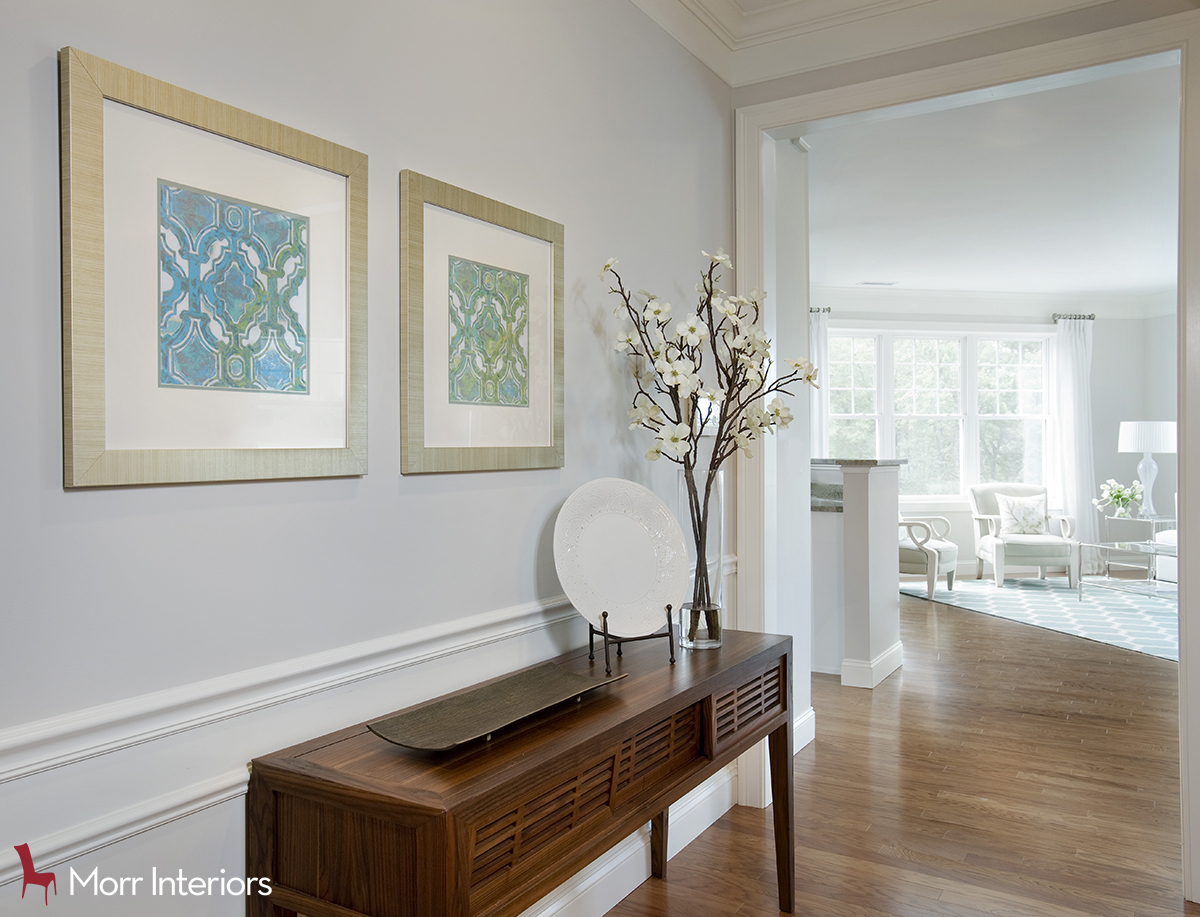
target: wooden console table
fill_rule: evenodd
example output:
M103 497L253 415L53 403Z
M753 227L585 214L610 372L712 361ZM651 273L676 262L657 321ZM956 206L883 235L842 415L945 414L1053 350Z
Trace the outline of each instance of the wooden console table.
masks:
M519 913L650 820L654 875L666 877L667 807L764 737L769 737L780 910L794 912L794 846L790 637L726 631L722 649L678 653L675 666L668 665L661 642L627 644L613 670L628 677L515 724L487 741L478 740L444 753L415 752L389 743L359 725L253 760L247 803L247 875L271 878L273 894L247 898L251 917L470 917L510 917ZM569 671L589 672L587 648L554 660Z

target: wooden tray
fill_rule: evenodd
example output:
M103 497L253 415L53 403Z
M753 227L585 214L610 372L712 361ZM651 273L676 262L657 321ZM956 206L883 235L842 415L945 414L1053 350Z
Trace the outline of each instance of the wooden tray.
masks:
M466 691L446 697L366 725L372 732L391 743L418 750L443 751L480 737L487 736L525 717L625 677L621 675L590 677L568 671L552 663L545 663Z

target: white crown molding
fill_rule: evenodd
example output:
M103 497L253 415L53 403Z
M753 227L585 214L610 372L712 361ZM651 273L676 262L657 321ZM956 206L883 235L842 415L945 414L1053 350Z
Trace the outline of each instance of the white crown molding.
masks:
M560 595L261 667L0 730L0 784L103 755L418 664L552 626L576 615L565 596Z
M727 84L733 85L733 51L714 31L678 0L630 0L643 12L683 46Z
M1100 5L1108 0L967 0L786 0L746 13L736 0L631 0L733 88L963 37Z
M746 12L737 0L675 0L689 10L716 35L732 51L892 14L927 4L931 0L784 0ZM1079 0L1065 0L1064 5L1081 5Z

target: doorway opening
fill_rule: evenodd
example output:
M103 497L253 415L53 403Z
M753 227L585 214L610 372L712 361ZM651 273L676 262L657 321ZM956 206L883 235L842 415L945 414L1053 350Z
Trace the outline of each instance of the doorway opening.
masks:
M1200 302L1200 251L1189 240L1200 236L1200 200L1185 190L1200 180L1200 68L1188 57L1200 43L1200 16L1186 16L1169 22L1116 29L1111 32L879 80L741 108L737 113L735 134L739 285L780 291L768 320L779 352L798 352L807 346L807 328L794 313L808 311L808 286L793 277L797 264L807 278L806 247L794 258L780 258L779 250L807 231L807 210L779 206L799 182L807 188L806 161L792 141L820 121L971 92L1173 50L1179 52L1182 67L1180 167L1178 361L1180 568L1189 569L1188 519L1200 509L1200 489L1189 488L1189 480L1200 480L1200 451L1189 446L1188 401L1200 399L1200 373L1186 371L1192 362L1200 363L1200 341L1189 341L1186 303ZM756 461L739 463L737 533L739 568L737 603L739 626L793 634L799 665L793 698L799 747L814 734L815 716L803 661L811 650L811 602L805 594L811 583L811 530L808 513L795 511L808 506L808 474L796 475L795 451L809 455L808 430L796 430L790 440L782 436ZM1180 718L1184 845L1184 893L1191 900L1200 889L1200 809L1200 793L1189 792L1200 785L1200 704L1189 701L1189 672L1200 671L1200 632L1190 627L1187 582L1180 585ZM759 769L747 761L745 778L739 775L741 800L752 803Z
M977 574L978 530L967 495L972 484L1005 483L1047 488L1048 510L1074 519L1074 537L1081 542L1148 539L1168 524L1105 522L1091 504L1101 481L1135 482L1139 455L1118 452L1121 422L1175 420L1180 55L1166 52L804 125L794 144L807 163L810 312L820 332L810 335L810 359L822 367L823 387L815 395L810 447L815 457L905 459L900 471L901 512L908 518L938 517L950 523L946 539L957 547L959 582ZM1068 368L1055 352L1055 322L1059 315L1086 315L1092 344L1085 429L1092 430L1077 473L1064 459L1079 447L1059 441L1075 419L1056 416ZM837 602L825 600L813 607L813 671L836 674L842 664ZM1164 454L1155 500L1174 516L1176 455ZM817 594L834 597L840 570L818 562L813 573ZM1017 566L1006 574L1017 581L1040 572ZM835 518L825 514L812 523L827 529Z

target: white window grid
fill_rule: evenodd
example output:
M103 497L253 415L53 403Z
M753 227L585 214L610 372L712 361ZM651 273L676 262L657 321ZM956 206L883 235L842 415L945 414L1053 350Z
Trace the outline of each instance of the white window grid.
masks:
M1043 432L1042 461L1042 483L1046 482L1048 452L1051 349L1053 337L1051 333L990 331L985 333L963 332L872 331L830 328L830 344L837 338L869 338L874 341L875 359L875 411L871 413L834 413L832 399L829 420L854 419L874 419L876 423L876 457L895 457L895 421L898 416L907 419L957 419L960 424L960 495L965 495L967 487L980 482L979 420L984 419L1026 420L1041 422ZM895 386L894 345L896 340L957 340L960 348L959 411L954 413L896 415L895 410ZM1019 404L1017 413L985 414L979 413L979 388L977 371L966 371L979 366L979 346L982 341L1041 342L1040 384L1042 397L1040 412L1021 413ZM906 496L937 498L949 495L913 495Z

